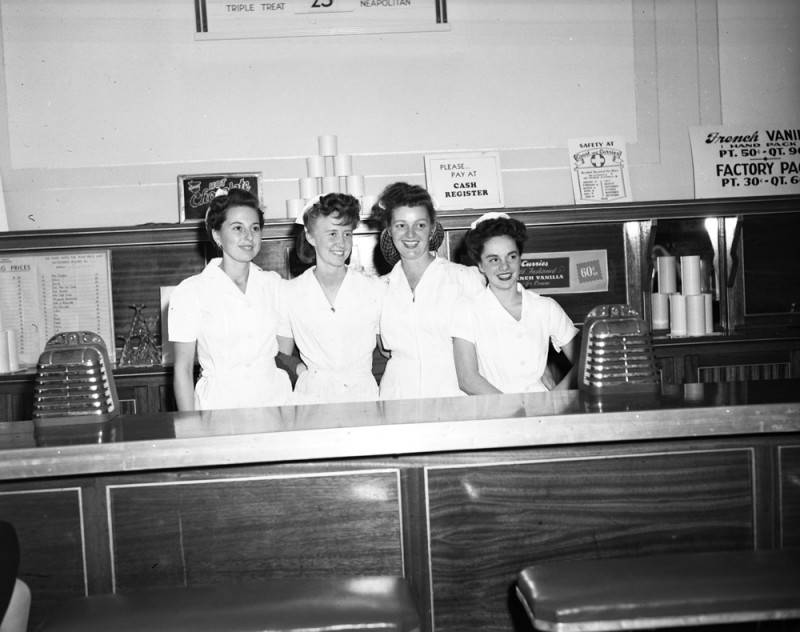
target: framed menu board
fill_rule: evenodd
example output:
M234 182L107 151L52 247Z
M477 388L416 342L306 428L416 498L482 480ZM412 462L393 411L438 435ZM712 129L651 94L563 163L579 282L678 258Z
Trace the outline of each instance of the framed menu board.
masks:
M263 2L232 2L228 0L195 0L195 39L223 39L380 33L448 30L446 0L287 0Z
M259 186L262 172L250 172L246 173L227 173L178 175L179 215L180 222L203 221L210 202L215 196L219 189L239 188L251 193L260 201Z
M0 327L15 330L17 343L17 355L21 366L35 366L49 338L60 332L85 330L95 332L103 338L111 361L115 363L115 345L110 274L110 253L107 249L27 255L0 256Z

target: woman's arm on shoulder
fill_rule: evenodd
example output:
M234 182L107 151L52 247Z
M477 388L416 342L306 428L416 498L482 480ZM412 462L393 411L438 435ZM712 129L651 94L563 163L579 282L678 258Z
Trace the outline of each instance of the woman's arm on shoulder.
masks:
M377 333L376 339L377 337L377 346L380 353L383 357L387 359L387 360L391 358L391 350L386 348L384 345L381 335Z
M577 374L578 356L580 348L580 333L577 333L569 342L562 346L561 351L567 359L571 363L571 367L561 380L552 390L567 390L577 388Z
M459 264L453 264L458 267L458 278L463 292L468 296L474 296L480 293L486 286L486 280L484 276L476 266Z
M458 337L453 337L453 351L456 370L459 386L461 390L470 395L500 393L501 391L495 387L481 375L478 369L477 353L474 343Z
M174 352L175 357L173 370L174 374L173 379L173 388L176 402L179 411L190 411L195 409L194 394L194 360L195 356L196 342L173 342Z
M303 372L307 371L307 367L295 353L295 343L293 338L280 335L277 336L278 346L278 353L276 359L279 367L287 371L293 379L293 383Z

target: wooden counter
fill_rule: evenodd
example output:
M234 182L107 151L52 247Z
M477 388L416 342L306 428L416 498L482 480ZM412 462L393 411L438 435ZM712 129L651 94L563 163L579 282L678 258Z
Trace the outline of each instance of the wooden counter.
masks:
M0 425L0 517L16 523L22 544L22 574L34 591L33 625L56 603L71 596L150 586L192 585L272 577L378 574L404 575L411 581L427 630L459 632L529 630L510 588L517 570L539 560L619 556L674 551L800 547L800 380L688 385L652 397L592 398L576 392L422 400L121 417L109 422L68 425L9 422Z
M800 432L800 380L762 382L685 385L654 396L596 398L574 391L539 394L487 396L211 411L118 417L108 422L0 422L0 480L226 465L461 451L465 450L791 432Z

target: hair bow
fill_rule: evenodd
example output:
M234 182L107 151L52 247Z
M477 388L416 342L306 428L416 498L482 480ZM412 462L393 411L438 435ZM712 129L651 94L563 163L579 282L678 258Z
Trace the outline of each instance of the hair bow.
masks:
M510 216L504 212L490 211L482 215L477 219L470 224L470 228L471 230L475 229L478 225L484 221L495 219L510 219Z

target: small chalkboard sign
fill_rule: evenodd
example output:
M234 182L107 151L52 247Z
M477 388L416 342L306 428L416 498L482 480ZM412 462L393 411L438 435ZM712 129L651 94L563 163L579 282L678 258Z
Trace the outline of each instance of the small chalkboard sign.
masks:
M240 188L250 192L260 200L259 187L261 172L252 172L248 173L230 173L182 175L178 176L179 212L181 222L203 221L209 203L214 197L218 189Z

